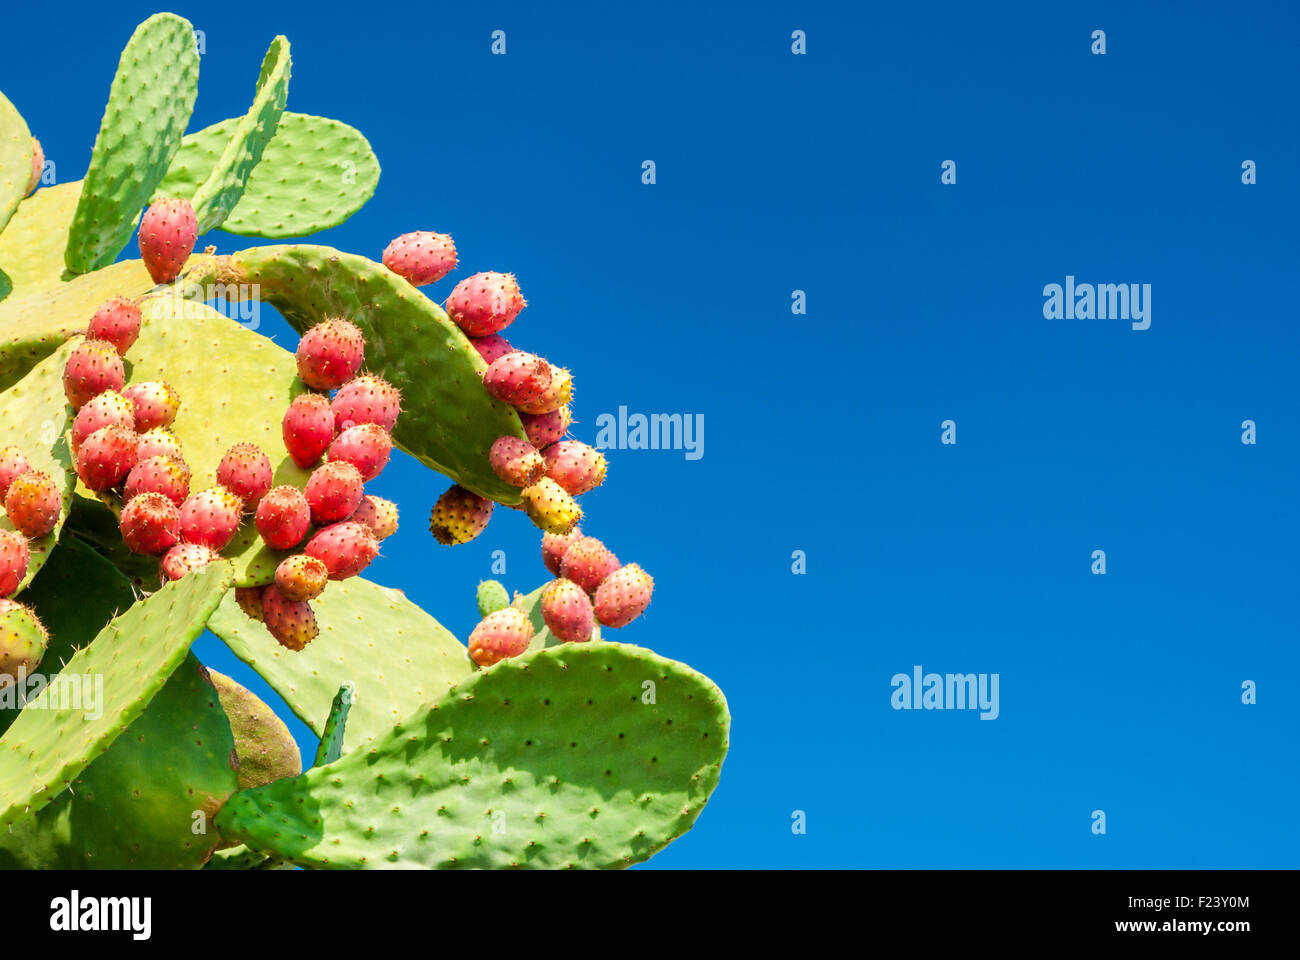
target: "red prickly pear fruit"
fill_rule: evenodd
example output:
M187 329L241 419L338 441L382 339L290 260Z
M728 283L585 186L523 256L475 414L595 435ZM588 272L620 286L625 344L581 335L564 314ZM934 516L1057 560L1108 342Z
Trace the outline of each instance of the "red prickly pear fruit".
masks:
M429 285L440 280L456 267L458 260L454 243L451 236L429 231L416 231L401 235L390 242L383 254L382 261L385 266L415 286Z
M487 615L472 631L468 643L469 656L479 665L485 668L505 659L519 656L526 651L534 636L534 629L527 615L520 608L506 607Z
M269 457L255 444L246 442L233 445L223 456L216 473L217 482L240 498L244 503L245 509L253 510L273 485L273 472Z
M7 598L17 591L19 585L26 576L30 558L30 551L26 538L20 533L14 530L0 529L0 598Z
M331 461L314 470L305 486L304 493L310 507L313 524L320 526L344 520L356 511L364 494L362 475L353 464L342 461Z
M34 672L44 656L48 646L49 634L33 610L15 601L0 598L0 687L7 686L17 680L20 675L29 676Z
M375 423L391 434L401 409L400 394L396 388L380 377L371 374L354 378L337 391L332 404L334 420L340 430L364 423Z
M594 610L597 620L604 626L615 628L623 627L642 614L651 601L654 579L636 564L629 564L611 573L601 584L595 595Z
M273 637L283 646L291 650L300 651L320 633L313 610L306 601L293 601L286 597L274 583L264 587L261 599L265 625Z
M323 562L329 572L329 580L342 580L356 575L366 568L378 553L379 543L367 525L357 522L345 521L327 526L317 531L306 544L304 551L307 555Z
M33 152L32 165L25 196L31 194L39 185L43 169L44 155L42 146L37 138L32 137L32 146Z
M126 386L121 393L133 403L136 431L142 433L157 428L168 428L174 421L178 413L181 403L179 395L170 385L163 381L144 381Z
M535 525L547 532L557 534L567 533L581 519L582 510L569 494L553 480L544 476L540 481L523 490L522 495L526 512Z
M143 493L129 500L123 509L119 526L124 541L131 552L148 555L161 555L166 553L180 541L180 513L176 505L167 497L158 493Z
M602 581L620 567L619 559L598 539L591 537L581 537L575 539L564 554L559 575L577 584L589 594L595 594Z
M508 326L526 305L514 275L495 272L482 272L462 280L448 297L445 306L449 317L469 336L480 337L496 333Z
M323 561L305 554L296 554L286 558L278 565L275 575L275 582L280 591L288 600L296 602L308 601L320 595L328 581L329 571Z
M272 488L260 501L255 514L255 524L263 540L269 547L279 550L289 550L301 543L311 524L311 514L308 502L302 491L293 486L283 485Z
M518 406L530 403L540 398L550 386L551 380L550 364L542 358L524 351L515 351L494 361L484 375L484 386L493 397L505 403Z
M398 528L398 507L393 501L371 495L365 495L357 510L348 520L366 524L378 540L382 540L394 534Z
M63 381L66 396L74 409L79 409L94 397L107 390L121 391L125 383L125 367L115 345L106 340L88 339L83 341L74 348L65 365Z
M225 548L234 537L238 529L244 505L237 495L221 486L215 486L190 495L179 507L181 538L188 543L204 545L218 552Z
M169 284L175 280L194 249L198 233L196 214L190 202L181 198L161 198L153 202L144 213L140 223L138 241L142 259L155 284Z
M122 296L116 296L99 306L89 322L87 334L90 338L103 340L113 343L119 355L124 356L139 336L142 319L141 309L133 300Z
M251 619L260 622L264 621L265 615L262 600L263 587L244 587L235 589L236 602L244 613Z
M382 426L372 423L362 423L344 429L332 443L328 451L328 462L343 462L352 464L360 473L363 480L367 482L378 476L389 461L392 448L392 439Z
M109 425L118 425L134 432L135 428L135 409L133 403L125 395L114 390L107 390L91 399L78 410L73 422L71 433L71 446L75 454L87 438L96 431Z
M17 530L30 539L37 539L47 536L56 526L62 507L62 496L54 481L48 474L38 471L30 471L14 478L4 498L4 507L9 519Z
M305 393L293 398L282 420L282 434L285 447L290 456L298 466L305 469L316 464L329 446L335 435L335 417L328 398L320 394Z
M551 445L542 452L546 467L546 475L554 480L572 496L579 496L600 485L605 479L608 464L604 455L585 443L574 440L566 440Z
M218 553L209 547L199 544L182 542L172 547L162 558L159 566L161 578L166 581L175 581L212 563L222 559Z
M541 549L543 562L549 572L557 577L561 576L561 569L563 557L571 545L583 536L581 528L575 527L567 534L560 535L547 533L542 536Z
M489 365L502 356L515 351L509 341L497 334L491 334L483 337L469 337L470 342L486 363Z
M540 450L561 440L570 426L571 419L568 407L563 407L550 413L539 415L519 414L529 441Z
M138 460L127 476L123 495L128 501L142 494L157 493L166 497L179 508L189 494L191 475L187 465L168 456L157 455L143 460Z
M581 586L569 580L560 578L553 581L543 591L541 602L543 620L550 631L563 642L586 642L591 639L594 628L594 614L591 600Z
M0 499L7 495L8 489L14 478L33 469L32 465L21 449L16 446L0 447Z
M518 405L519 412L534 415L540 415L556 411L570 403L573 394L571 373L567 369L550 365L550 387L534 402Z
M141 461L157 456L166 456L179 463L184 463L183 451L179 440L169 428L154 428L139 434L137 444L137 459Z
M137 461L137 439L134 431L119 425L112 425L102 428L89 435L82 443L76 457L76 470L84 485L93 491L100 492L114 488L123 482Z
M505 482L517 487L527 487L538 481L545 474L545 464L540 453L528 441L511 436L501 436L493 443L489 455L490 464L495 473Z
M349 321L332 317L316 324L301 337L296 352L298 375L305 384L315 390L334 390L355 377L364 359L365 339L360 329Z
M486 528L495 505L494 501L482 497L458 485L454 485L441 495L431 512L430 530L436 540L443 545L453 545L465 543L474 539Z

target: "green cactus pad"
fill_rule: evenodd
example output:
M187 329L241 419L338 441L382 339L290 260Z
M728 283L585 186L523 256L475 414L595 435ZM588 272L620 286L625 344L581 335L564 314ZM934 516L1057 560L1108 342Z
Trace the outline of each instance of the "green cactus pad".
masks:
M373 196L381 169L368 141L358 130L337 120L285 111L282 115L274 136L248 178L241 200L219 228L236 235L281 239L308 235L343 223ZM190 196L208 178L242 118L230 118L185 137L182 145L155 196Z
M138 25L122 54L96 141L65 251L65 263L73 273L86 273L112 263L129 241L138 214L163 177L180 145L197 96L199 59L191 23L175 14L159 13Z
M231 730L208 674L193 654L188 654L140 716L53 801L0 834L0 868L73 869L198 869L222 839L212 822L217 811L238 788Z
M562 645L566 643L555 636L546 625L542 615L541 597L546 587L545 584L528 594L517 597L512 604L526 613L534 629L534 637L529 646L529 651ZM587 642L602 641L601 627L598 623L593 626L592 640Z
M271 44L264 58L259 77L255 99L248 113L235 123L233 133L207 178L195 192L192 201L198 221L198 232L202 234L221 225L235 208L243 195L248 178L263 156L264 149L274 136L287 100L291 66L290 45L285 37L279 36Z
M520 489L503 482L490 467L489 452L494 441L502 435L526 436L515 409L492 398L480 383L487 366L477 351L438 305L381 264L324 246L289 245L253 248L195 266L195 281L212 272L223 283L258 284L262 300L271 303L300 334L327 316L344 316L362 329L366 337L366 370L383 376L400 389L404 407L393 432L394 442L402 449L476 493L510 505L521 502Z
M261 623L246 617L232 594L219 607L208 627L270 684L294 712L320 737L336 692L346 680L355 683L357 700L350 710L346 731L346 749L352 750L391 730L421 704L435 701L471 672L465 649L445 628L401 593L358 577L331 583L312 604L320 634L300 652L281 647Z
M476 601L479 617L485 617L491 613L504 608L510 605L510 598L506 589L500 582L493 580L487 580L480 583L476 592Z
M282 861L251 851L241 843L229 848L216 850L203 869L208 870L262 870L287 868Z
M286 724L260 698L226 675L210 669L209 674L229 722L234 738L234 748L238 758L238 782L240 790L263 785L278 779L297 776L302 770L302 760L297 746Z
M62 669L61 678L79 676L103 677L103 697L95 717L84 709L63 709L56 687L48 687L28 705L0 740L0 830L38 811L57 796L143 712L184 657L232 582L228 564L216 563L167 585L151 597L137 603L102 629L94 641L74 655Z
M347 721L351 706L355 701L355 685L347 680L340 687L335 697L323 729L314 762L314 766L322 766L338 759L342 754Z
M235 795L216 820L223 835L303 866L335 868L491 867L623 867L646 859L691 828L717 782L727 746L729 718L723 693L703 675L645 649L618 644L582 644L531 653L482 671L368 747L296 778ZM643 702L651 689L655 703Z
M20 113L4 95L0 92L0 232L4 229L25 196L32 168L33 146L31 133ZM0 290L5 281L0 278Z
M0 268L9 278L13 287L11 295L16 297L53 286L74 275L66 273L63 257L68 231L80 196L81 180L42 188L22 201L5 231L0 234Z

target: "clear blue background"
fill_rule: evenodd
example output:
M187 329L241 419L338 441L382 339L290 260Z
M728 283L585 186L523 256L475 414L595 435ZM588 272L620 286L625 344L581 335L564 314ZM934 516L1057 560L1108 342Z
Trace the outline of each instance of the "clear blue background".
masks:
M389 238L415 228L453 233L464 268L429 292L438 299L470 271L513 270L530 302L510 338L577 371L577 436L593 441L597 414L618 410L705 415L705 456L613 450L609 483L586 498L589 530L657 577L652 609L618 636L694 664L727 692L735 724L720 787L693 831L654 860L653 866L1118 867L1300 866L1297 818L1297 325L1297 11L1288 4L811 5L804 3L598 5L231 2L171 6L207 33L194 129L247 109L264 47L279 32L294 43L290 109L338 117L365 131L384 166L376 198L346 224L312 239L378 258ZM0 76L66 181L82 175L121 46L152 5L27 5ZM507 586L525 591L544 581L533 527L505 510L476 542L440 549L424 522L445 481L402 456L374 486L403 505L404 525L368 573L409 593L463 638L475 622L473 591L497 548L508 552ZM890 710L890 676L912 669L1001 674L1001 716ZM1152 283L1152 328L1108 320L1044 320L1041 287L1072 274L1081 281ZM210 636L197 651L288 710ZM277 317L263 329L291 349L295 336ZM508 55L489 54L492 30L507 30ZM218 232L204 239L228 251L250 243ZM791 55L791 30L807 31L808 55ZM791 315L792 290L807 290L808 315ZM1244 418L1258 422L1258 445L1239 442ZM1090 575L1092 550L1107 551L1108 574ZM940 163L957 161L958 184L940 185ZM939 444L945 418L957 421L958 445ZM1107 811L1108 835L1092 835L1090 812ZM1257 681L1259 704L1241 705L1242 681ZM1096 28L1107 31L1107 55L1089 53ZM1258 163L1258 185L1240 183L1245 159ZM807 575L791 574L793 550L807 551ZM791 834L792 811L806 811L808 834ZM657 162L658 184L640 183L645 159ZM308 759L315 740L294 721Z

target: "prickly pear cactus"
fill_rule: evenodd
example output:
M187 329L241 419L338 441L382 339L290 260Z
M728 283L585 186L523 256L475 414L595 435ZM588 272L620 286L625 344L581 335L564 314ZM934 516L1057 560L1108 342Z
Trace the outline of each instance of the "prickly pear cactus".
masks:
M287 111L293 60L285 36L270 41L245 114L188 132L201 70L189 21L161 12L129 33L82 181L42 185L42 150L16 105L0 94L0 613L25 625L23 658L3 647L16 630L0 631L0 867L225 869L625 867L647 859L692 828L717 784L728 746L729 716L722 691L688 666L618 640L652 600L653 577L577 527L583 495L606 478L605 458L569 434L574 374L505 340L527 302L517 277L491 270L453 277L435 302L426 291L459 266L452 236L418 229L361 255L297 241L349 218L375 193L381 168L363 134L342 121ZM430 551L455 550L492 523L531 523L550 579L524 593L487 580L475 592L481 621L461 640L401 591L360 576L398 527ZM189 647L209 629L320 738L306 770L284 719L239 681L207 670ZM394 503L366 493L396 448L447 479L426 499ZM249 301L273 305L302 337L293 354L231 316ZM280 245L228 250L213 231L287 241Z

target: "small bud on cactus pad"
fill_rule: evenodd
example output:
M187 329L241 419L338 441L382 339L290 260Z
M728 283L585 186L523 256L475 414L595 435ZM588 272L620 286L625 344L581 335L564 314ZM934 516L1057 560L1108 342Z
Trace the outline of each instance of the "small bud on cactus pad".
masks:
M63 374L63 382L66 396L74 409L79 409L94 397L107 390L121 391L125 383L125 367L115 345L105 340L87 339L76 346L68 357Z
M483 272L464 279L457 285L448 298L445 305L448 315L469 337L481 337L496 333L508 326L526 305L515 276L494 272Z
M510 605L510 598L505 586L494 579L480 582L476 592L476 603L480 617L485 617L494 612Z
M553 580L544 590L541 598L542 618L551 632L563 642L586 642L591 639L594 628L594 615L591 600L581 586L567 579Z
M0 529L0 598L8 597L14 593L26 575L30 558L30 551L26 538L16 530Z
M117 425L135 432L135 409L132 401L123 394L113 390L107 390L93 398L80 408L73 422L71 434L71 446L75 454L92 433L106 426Z
M134 553L154 556L166 553L177 544L180 538L180 513L176 505L167 497L158 493L143 493L129 500L123 509L119 526L125 544Z
M283 485L272 488L261 500L256 510L255 523L263 540L269 547L279 550L289 550L301 543L311 524L310 507L302 491L293 486Z
M620 568L604 579L595 595L594 607L596 618L602 625L615 628L624 626L641 615L651 601L653 581L649 574L634 563Z
M505 403L518 406L528 404L540 398L550 386L551 379L550 364L541 357L522 351L515 351L494 361L485 373L483 383L489 394Z
M526 651L534 636L533 626L524 612L514 607L507 607L489 614L473 629L468 642L468 651L471 658L482 667L490 666L504 659L518 656Z
M15 446L0 448L0 500L7 494L8 489L14 478L33 469L31 464L21 449Z
M378 476L389 461L392 448L392 439L382 426L372 423L362 423L344 429L333 442L328 451L328 461L350 463L358 470L363 480L367 482Z
M193 250L198 234L196 214L190 202L180 198L162 198L153 202L145 212L140 223L138 240L142 259L155 284L173 283Z
M117 296L107 301L96 310L90 321L87 333L89 337L110 342L114 345L119 355L124 356L137 339L141 328L141 309L135 302L125 297Z
M269 457L254 443L239 443L234 445L225 453L217 469L216 477L219 484L232 492L243 501L246 509L254 509L263 497L271 488L273 481L273 472Z
M363 498L355 513L347 519L351 521L362 523L368 526L377 539L382 540L394 534L398 528L398 507L393 501L367 494Z
M478 536L488 525L494 506L494 501L479 496L455 484L443 493L433 508L430 521L430 530L436 540L443 545L454 545L469 542Z
M130 471L125 482L124 497L128 501L144 493L157 493L166 497L177 506L184 502L189 493L191 475L187 465L168 456L158 455L139 461Z
M28 676L35 671L46 651L49 639L47 631L33 610L12 600L0 599L0 679L0 687L6 686L17 679L20 673Z
M275 575L275 582L281 593L289 600L297 602L308 601L320 595L328 582L329 570L321 560L304 554L297 554L286 558L278 565Z
M236 588L235 593L236 602L244 613L251 619L263 623L265 615L262 600L263 587L250 587Z
M521 404L518 408L521 413L539 415L553 412L570 403L572 396L572 375L567 369L550 365L550 385L540 398L530 403Z
M323 562L329 571L329 579L342 580L358 574L365 569L378 553L378 542L368 526L358 522L347 521L326 526L313 535L304 548L306 554Z
M262 598L265 625L273 637L283 646L291 650L300 651L320 633L313 611L307 602L289 600L274 583L264 588Z
M137 445L137 459L142 461L157 456L167 456L179 463L184 463L182 446L179 440L169 428L155 428L139 434Z
M46 536L55 528L63 505L61 494L53 479L47 474L39 471L30 471L14 478L4 499L4 507L9 519L16 529L28 538L38 539Z
M561 569L563 557L571 545L583 536L580 527L574 527L569 533L561 535L547 533L543 535L541 543L541 550L543 562L547 569L556 577L561 576Z
M191 543L179 543L168 551L160 562L160 576L167 581L175 581L212 563L222 559L219 554L207 546Z
M290 456L300 468L309 468L318 462L334 438L336 420L328 398L319 394L305 393L293 398L282 420L282 435L285 447Z
M535 525L547 532L557 534L567 533L581 519L582 510L569 494L553 480L545 477L537 483L525 489L522 494L526 512Z
M431 284L441 279L457 266L457 253L452 238L448 235L427 231L417 231L404 234L391 241L382 256L382 262L389 269L416 286Z
M33 152L31 169L25 195L30 195L39 185L43 169L44 155L42 146L37 138L32 137L32 146Z
M123 482L137 461L137 438L135 433L128 428L116 424L102 428L89 435L81 445L76 455L76 467L78 475L86 486L93 491L100 492L114 488Z
M546 414L538 415L520 414L520 419L529 440L537 449L541 450L561 440L570 426L571 418L567 406Z
M188 543L203 545L217 551L224 549L234 537L238 529L244 505L237 495L221 486L215 486L190 495L180 506L180 531L182 539Z
M484 337L470 337L470 343L478 352L485 362L489 365L502 356L514 351L513 347L506 339L497 334L492 334Z
M298 375L307 386L317 390L332 390L341 386L355 376L364 359L365 340L361 330L349 321L335 318L322 321L311 328L301 338L296 352Z
M581 537L573 540L564 555L561 565L560 575L577 584L589 594L594 594L603 580L621 566L616 556L599 539L592 537Z
M311 510L312 522L318 526L341 521L351 516L358 508L364 494L362 474L350 462L334 461L325 464L315 470L306 483L304 493Z
M505 482L517 487L527 487L538 481L545 473L545 463L540 453L527 441L511 436L501 436L493 444L489 453L490 464L495 473Z
M542 451L546 466L546 474L573 496L579 496L600 485L605 480L607 465L605 456L584 442L573 440L557 442Z
M126 386L121 393L133 403L136 430L141 433L157 428L165 428L171 426L179 411L181 403L179 394L168 384L162 381L144 381Z
M375 423L391 434L401 408L399 390L380 377L371 374L354 378L337 391L332 404L334 420L339 430L364 423Z

